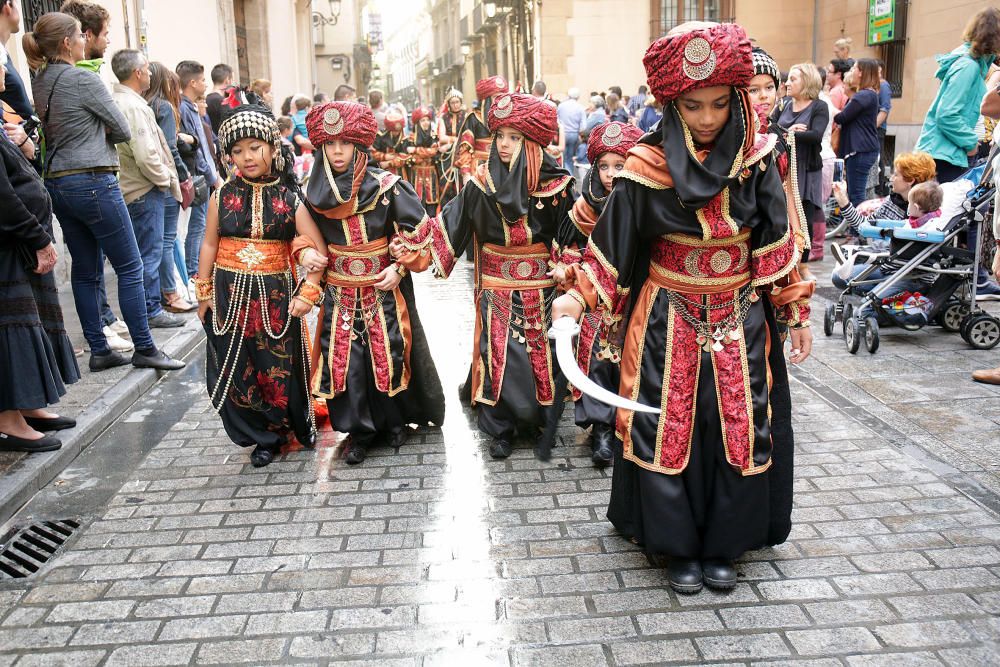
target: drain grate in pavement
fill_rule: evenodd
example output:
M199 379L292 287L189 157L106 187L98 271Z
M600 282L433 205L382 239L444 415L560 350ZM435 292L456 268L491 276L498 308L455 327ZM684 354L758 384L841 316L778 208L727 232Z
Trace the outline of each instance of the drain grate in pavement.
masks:
M80 521L73 519L61 519L38 522L16 529L7 535L0 543L0 579L12 579L29 577L37 572L56 555L59 550L80 526Z

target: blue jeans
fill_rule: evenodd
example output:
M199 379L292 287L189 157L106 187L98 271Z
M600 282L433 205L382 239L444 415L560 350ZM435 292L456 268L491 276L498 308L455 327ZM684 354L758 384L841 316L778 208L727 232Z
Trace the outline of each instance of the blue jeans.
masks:
M869 173L873 165L878 160L879 151L857 152L845 159L845 168L847 183L848 197L852 205L856 206L866 199L865 195Z
M143 265L143 280L147 317L153 317L163 312L161 301L159 273L163 254L164 231L164 193L156 187L126 205L128 209Z
M105 257L101 252L99 258L99 263L101 267L101 273L98 291L98 295L100 311L100 315L103 326L109 326L114 323L118 319L111 308L107 296L104 278L104 271Z
M108 173L84 173L49 179L45 182L72 258L71 281L75 303L85 336L92 354L103 355L111 351L102 330L99 297L99 287L103 273L102 250L117 273L119 305L136 350L147 353L156 350L148 325L143 288L143 265L128 212L115 175Z
M183 264L178 265L175 261L174 247L177 234L178 218L180 210L180 203L167 193L165 197L163 220L163 238L162 257L159 271L160 287L163 292L172 292L176 291L175 267L180 266L183 274L186 270Z
M192 206L185 243L186 266L188 279L197 276L200 252L205 233L208 201L198 205Z
M565 145L563 155L563 167L572 174L574 174L574 160L579 144L579 136L577 133L573 133L573 138L567 135L565 138Z

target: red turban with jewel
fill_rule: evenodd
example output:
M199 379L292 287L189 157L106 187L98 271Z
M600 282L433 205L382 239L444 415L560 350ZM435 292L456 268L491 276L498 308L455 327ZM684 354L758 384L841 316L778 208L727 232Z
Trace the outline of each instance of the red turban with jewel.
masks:
M501 127L510 127L524 134L526 138L545 147L558 135L557 108L551 103L528 94L512 93L502 95L496 98L490 107L488 117L488 127L493 134Z
M751 43L742 27L731 23L719 24L704 22L689 22L676 27L649 47L643 59L651 92L661 103L671 101L692 90L716 86L746 86L754 75Z
M593 164L603 153L612 152L624 157L643 135L642 130L633 125L615 121L596 126L591 132L588 140L587 153L588 161Z
M411 116L413 125L417 125L419 121L426 117L427 118L431 117L431 112L430 108L421 106L414 109Z
M478 81L476 85L476 92L478 100L483 100L489 97L503 93L508 92L508 83L502 76L492 76Z
M371 146L377 132L377 124L371 109L364 105L352 102L334 101L312 107L307 116L306 123L310 142L317 148L337 138L366 148Z
M405 123L405 116L396 109L391 109L385 114L384 123L386 129L392 132L401 132Z

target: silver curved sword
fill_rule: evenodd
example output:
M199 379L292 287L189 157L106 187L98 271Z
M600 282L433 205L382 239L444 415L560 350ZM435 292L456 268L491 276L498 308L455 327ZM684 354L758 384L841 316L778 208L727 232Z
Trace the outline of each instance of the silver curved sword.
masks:
M561 316L550 325L548 336L556 342L556 354L559 365L568 381L579 390L597 400L607 404L629 410L654 414L660 414L660 409L630 400L608 390L595 383L586 376L578 366L572 344L573 337L580 332L580 325L570 316Z

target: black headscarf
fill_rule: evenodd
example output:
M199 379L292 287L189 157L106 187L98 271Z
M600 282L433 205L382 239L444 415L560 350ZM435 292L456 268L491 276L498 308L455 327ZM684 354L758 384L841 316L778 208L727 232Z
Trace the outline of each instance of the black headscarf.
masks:
M425 148L429 148L433 146L437 138L433 131L434 125L432 121L427 131L423 130L419 121L415 124L414 131L414 142L416 147Z
M487 198L496 204L505 220L513 222L528 214L531 194L528 187L529 151L535 151L541 155L536 186L554 178L570 175L566 170L558 166L554 158L549 155L536 143L526 139L522 141L516 155L512 159L509 167L502 162L496 147L495 134L490 145L487 167L489 178L485 184Z
M739 175L729 176L735 161L744 149L750 119L746 118L742 99L736 89L732 89L730 101L730 117L721 131L705 161L701 162L691 149L686 138L687 128L674 101L666 105L660 125L662 135L646 134L640 142L647 143L662 141L666 162L674 184L674 189L682 204L689 209L701 209L727 186L737 182Z
M596 216L600 216L603 211L607 198L610 193L606 190L601 182L597 164L595 163L591 167L584 179L582 187L582 197L586 202L594 211Z
M321 213L325 211L331 212L345 206L353 199L357 199L357 205L352 208L356 211L363 210L369 207L380 194L380 183L368 165L368 155L360 148L355 146L354 155L348 167L343 173L337 174L327 160L325 150L319 148L306 189L306 200L313 209ZM331 181L335 184L339 198L334 193ZM337 219L345 217L338 214Z

